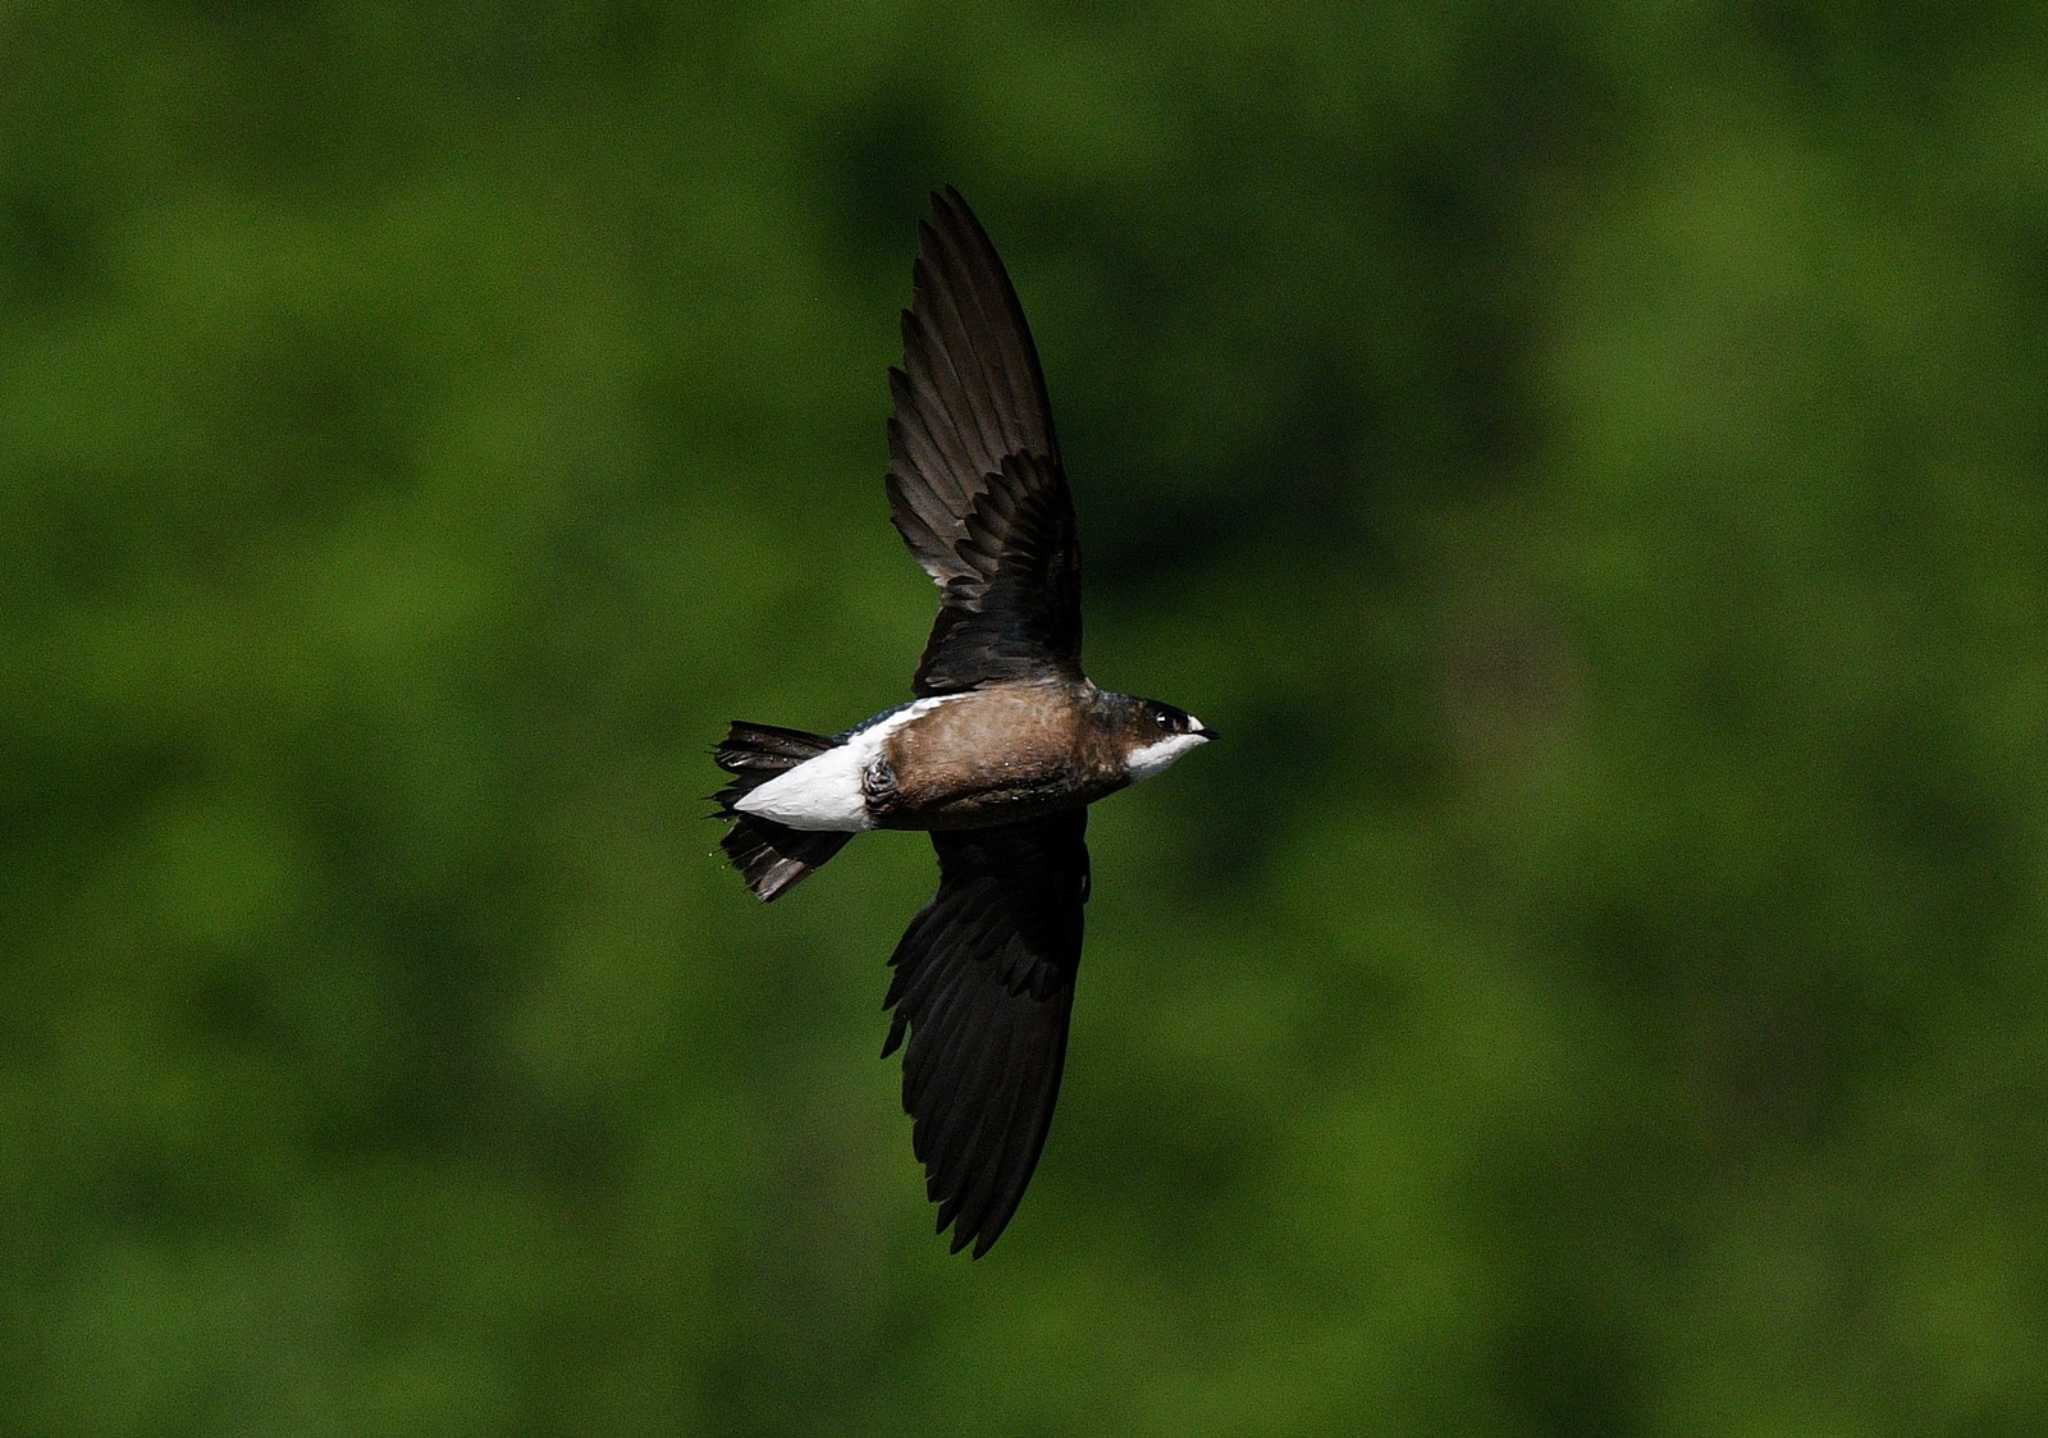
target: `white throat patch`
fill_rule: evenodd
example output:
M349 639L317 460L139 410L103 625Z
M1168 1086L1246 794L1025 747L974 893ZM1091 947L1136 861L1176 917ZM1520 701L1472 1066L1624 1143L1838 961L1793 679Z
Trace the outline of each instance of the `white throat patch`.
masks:
M1207 742L1207 736L1196 733L1173 735L1140 748L1132 753L1127 760L1127 768L1134 782L1152 777L1163 771L1184 754Z

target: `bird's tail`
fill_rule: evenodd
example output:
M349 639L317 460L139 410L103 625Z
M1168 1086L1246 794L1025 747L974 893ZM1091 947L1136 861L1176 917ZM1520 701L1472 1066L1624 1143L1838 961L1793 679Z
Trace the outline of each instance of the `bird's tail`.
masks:
M728 736L714 751L715 762L735 778L713 797L721 809L715 817L733 822L720 845L749 888L761 901L772 901L835 856L854 835L846 832L797 830L753 815L740 814L733 806L742 796L786 771L837 746L837 740L793 729L733 720Z

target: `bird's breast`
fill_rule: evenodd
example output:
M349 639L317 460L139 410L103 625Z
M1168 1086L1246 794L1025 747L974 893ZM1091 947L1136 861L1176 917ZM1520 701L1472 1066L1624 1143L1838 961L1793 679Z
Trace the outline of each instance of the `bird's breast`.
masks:
M1060 689L1041 684L974 692L925 714L890 735L882 747L869 792L869 809L879 827L918 829L972 828L1010 823L1084 805L1119 787L1095 760L1079 707Z

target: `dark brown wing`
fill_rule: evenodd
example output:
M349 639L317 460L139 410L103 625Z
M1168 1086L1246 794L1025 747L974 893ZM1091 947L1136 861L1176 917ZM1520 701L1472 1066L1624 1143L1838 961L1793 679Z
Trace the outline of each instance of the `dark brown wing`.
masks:
M1018 1206L1045 1143L1061 1079L1089 880L1085 809L1028 824L932 834L941 869L940 890L909 927L890 962L895 971L885 1005L895 1010L883 1057L910 1038L904 1056L903 1104L913 1119L913 1148L926 1169L928 1196L939 1205L937 1230L953 1226L952 1252L973 1243L976 1259L993 1245Z
M1036 351L1013 287L989 238L954 190L933 196L933 218L921 227L913 306L903 316L904 362L889 373L894 410L889 425L891 464L887 485L893 521L917 560L942 588L942 608L913 685L920 695L953 692L991 681L1080 674L1079 554L1075 521Z

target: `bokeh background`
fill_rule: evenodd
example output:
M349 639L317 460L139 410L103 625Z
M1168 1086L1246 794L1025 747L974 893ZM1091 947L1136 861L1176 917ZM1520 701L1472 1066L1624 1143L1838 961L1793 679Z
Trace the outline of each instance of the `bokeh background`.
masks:
M1845 3L1153 6L324 4L10 5L0 12L1 904L0 1429L26 1434L1080 1433L1853 1435L2048 1432L2048 642L2048 11ZM1096 888L1063 1104L1040 1176L1002 1245L976 1265L934 1243L879 1011L889 948L934 881L921 840L867 839L786 902L762 910L713 855L708 745L735 715L832 730L903 697L935 598L884 520L885 380L927 190L959 185L1002 246L1038 334L1084 521L1092 672L1195 709L1227 740L1095 814Z

